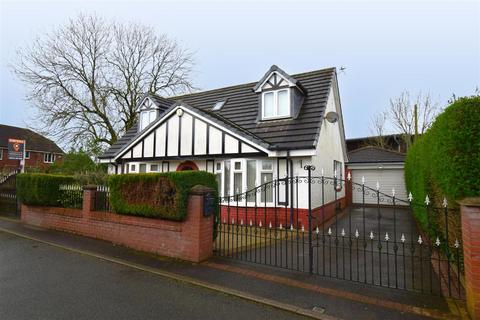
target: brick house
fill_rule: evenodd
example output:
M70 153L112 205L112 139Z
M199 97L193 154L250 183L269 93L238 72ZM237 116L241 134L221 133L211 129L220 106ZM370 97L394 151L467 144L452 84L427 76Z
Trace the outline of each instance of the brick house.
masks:
M26 152L25 154L26 168L36 168L45 169L53 163L61 161L64 153L60 147L49 139L29 129L0 124L0 172L10 172L20 168L20 160L13 160L8 158L8 139L17 139L26 141Z

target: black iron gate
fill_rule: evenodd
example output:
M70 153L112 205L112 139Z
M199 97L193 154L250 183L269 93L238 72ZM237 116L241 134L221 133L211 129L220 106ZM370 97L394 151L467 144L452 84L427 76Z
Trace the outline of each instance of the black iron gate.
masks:
M442 208L434 208L427 197L424 201L416 201L411 195L406 199L397 199L393 189L391 194L384 193L378 183L374 188L361 184L353 183L350 178L314 176L314 166L305 166L306 176L289 177L279 180L270 181L244 193L221 198L221 211L215 244L215 255L313 274L374 285L463 299L465 295L462 282L463 260L460 240L462 236L448 229L448 220L453 215L459 215L458 210L450 208L445 200ZM345 194L359 192L364 202L358 205L346 205ZM278 205L277 197L280 189L289 187L291 198L289 202ZM366 204L368 197L377 201L374 205Z
M0 214L12 216L17 216L20 214L19 205L17 200L16 187L16 176L19 171L15 171L1 178L0 179Z

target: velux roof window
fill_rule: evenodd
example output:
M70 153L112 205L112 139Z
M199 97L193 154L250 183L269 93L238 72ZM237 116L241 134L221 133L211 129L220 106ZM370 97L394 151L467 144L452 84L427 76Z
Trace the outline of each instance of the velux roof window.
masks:
M226 98L225 100L221 100L216 102L212 110L213 111L217 111L221 110L224 105L225 105L226 101Z

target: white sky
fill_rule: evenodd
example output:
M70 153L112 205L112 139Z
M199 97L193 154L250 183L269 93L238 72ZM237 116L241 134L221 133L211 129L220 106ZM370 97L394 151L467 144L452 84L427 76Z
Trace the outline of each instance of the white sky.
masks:
M371 115L387 107L390 98L398 96L403 90L428 92L443 105L453 92L458 96L473 94L476 86L480 86L480 4L473 1L235 1L9 1L0 0L0 123L25 126L33 113L23 98L25 94L21 83L11 73L8 64L15 60L16 49L27 44L36 37L62 24L79 13L93 13L115 20L141 23L154 27L158 32L167 34L195 52L197 61L195 78L195 84L204 90L259 80L272 64L276 64L291 74L333 66L347 68L345 73L339 73L340 91L347 137L357 137L371 134L368 128Z

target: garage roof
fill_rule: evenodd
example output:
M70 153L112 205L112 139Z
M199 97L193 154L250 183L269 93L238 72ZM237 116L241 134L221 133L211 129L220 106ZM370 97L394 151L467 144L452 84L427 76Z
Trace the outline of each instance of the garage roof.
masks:
M371 146L367 146L349 152L348 155L349 163L376 163L383 162L381 163L390 162L405 162L405 154L390 150L384 149L379 147Z

